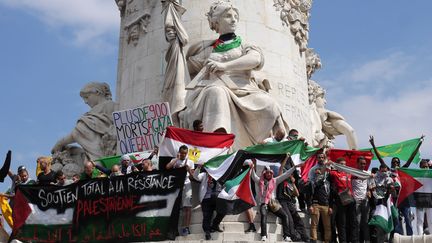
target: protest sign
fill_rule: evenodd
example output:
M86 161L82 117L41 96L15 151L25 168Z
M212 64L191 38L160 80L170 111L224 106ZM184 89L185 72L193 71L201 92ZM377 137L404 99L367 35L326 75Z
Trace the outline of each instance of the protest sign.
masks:
M171 112L170 114L169 104L165 102L166 103L157 103L126 110L113 112L113 121L116 128L119 149L122 154L145 151L151 150L161 142L167 127L172 125Z
M58 186L22 185L17 188L16 199L14 206L14 238L26 242L121 242L174 240L177 230L182 191L186 172L185 168L165 171L135 173L109 178L100 178L82 181L63 187Z

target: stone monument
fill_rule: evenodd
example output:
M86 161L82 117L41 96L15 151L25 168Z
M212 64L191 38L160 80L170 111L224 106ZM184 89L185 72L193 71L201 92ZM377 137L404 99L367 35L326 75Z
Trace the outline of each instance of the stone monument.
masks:
M129 0L127 1L117 1L121 13L120 41L117 86L117 96L120 109L125 109L164 100L163 91L169 86L166 82L165 70L171 67L170 60L165 58L167 50L171 51L174 46L184 48L183 53L176 52L184 55L199 42L205 40L216 40L219 36L209 28L209 24L205 16L213 0L164 1L152 0ZM308 20L312 0L277 0L273 1L263 0L233 0L239 11L239 20L237 24L235 33L243 39L260 48L260 52L266 61L261 70L254 72L250 80L269 92L269 97L275 100L278 105L287 128L296 128L311 144L314 133L310 116L310 110L306 64L306 53L309 27ZM177 17L181 18L181 29L178 25L166 26L165 7L168 2L175 2L182 5L182 10L177 9ZM167 29L177 34L177 44L173 44L168 38ZM256 141L258 139L252 139L247 142L238 144L238 148ZM269 136L272 129L268 129L263 136ZM184 29L188 38L181 37ZM177 60L184 58L177 55ZM188 127L189 123L181 125ZM184 79L189 82L188 78Z

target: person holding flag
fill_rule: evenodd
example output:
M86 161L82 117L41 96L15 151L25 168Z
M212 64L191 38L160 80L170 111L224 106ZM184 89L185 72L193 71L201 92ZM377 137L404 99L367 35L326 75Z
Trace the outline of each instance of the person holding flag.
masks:
M372 216L368 224L374 227L370 230L370 236L371 242L384 242L386 239L386 233L390 232L393 228L389 230L385 225L380 224L380 221L375 220L374 217L377 218L380 213L378 209L382 207L381 205L386 205L387 198L389 197L391 191L394 190L393 181L388 172L388 168L385 164L381 164L376 174L374 175L373 180L371 187L372 193L372 201L371 206Z
M185 180L183 191L182 200L182 204L184 216L182 232L183 237L191 233L189 227L191 223L192 198L192 188L191 183L190 176L194 174L193 170L194 168L194 163L187 158L188 152L188 148L185 144L179 147L177 158L173 159L166 165L166 169L168 170L172 169L186 167L187 173Z
M411 211L409 205L403 203L398 205L399 213L404 217L405 221L405 227L407 235L412 235L413 233L411 221ZM422 135L419 140L416 146L410 156L406 162L401 168L408 168L412 162L416 157L421 146L424 140L425 135ZM398 175L396 169L400 168L400 161L399 157L393 157L391 160L391 169L393 169L395 177L394 178L395 182L399 181ZM378 160L379 160L380 164L386 166L386 165L378 149L375 145L373 136L371 136L369 141ZM396 220L395 231L396 232L403 235L402 223L398 220ZM398 189L393 194L393 201L396 203L400 188L396 188ZM399 185L400 187L400 182Z
M370 201L372 195L371 193L371 189L373 186L373 179L371 178L364 179L356 177L357 176L352 176L352 181L351 179L352 185L353 195L355 200L356 206L357 224L359 225L358 229L354 229L358 232L359 238L359 242L370 242L369 226L368 226L370 210L370 204L369 199ZM366 168L367 163L365 157L361 156L357 158L357 168L362 171L367 173Z
M358 178L363 179L369 179L371 175L365 172L359 174L360 171L356 169L345 166L346 162L342 157L337 159L335 163L331 163L335 169L330 171L330 179L333 187L338 195L335 199L335 204L337 209L336 222L339 242L347 242L347 240L351 240L353 242L358 242L359 236L356 212L356 204L353 196L352 179L352 175L354 175Z
M415 216L414 220L416 227L414 228L414 232L418 235L423 235L424 231L424 220L426 219L429 230L430 232L432 229L432 208L416 207L415 210ZM429 164L430 160L426 159L422 159L419 164L420 169L428 170L430 169Z
M325 154L322 152L317 152L317 165L311 168L309 172L308 179L311 185L312 189L312 195L307 198L307 204L311 217L311 225L310 234L312 242L316 242L317 238L318 225L321 217L324 228L324 242L328 243L332 240L331 220L333 201L333 196L330 190L329 172L325 163Z
M212 220L213 213L216 211L217 199L219 194L222 190L222 186L207 173L202 167L202 165L198 165L196 170L194 171L193 178L200 182L200 186L199 197L201 203L201 207L203 215L202 227L205 234L205 240L211 240L211 232L223 232L223 229L221 229L220 224L223 219L225 215L217 211L216 217Z
M297 237L291 233L289 230L288 220L285 212L282 208L280 204L276 199L276 187L290 176L294 172L295 168L303 164L299 164L277 177L274 177L274 173L269 166L265 166L260 177L257 176L254 170L252 170L252 180L257 184L258 190L258 201L260 202L261 226L261 236L262 241L267 241L267 214L269 210L271 212L282 220L282 224L283 230L284 241L289 242L293 240L297 241L301 239L294 238ZM281 163L281 169L285 166L286 162L290 155L288 153ZM253 163L250 163L250 167L253 168Z

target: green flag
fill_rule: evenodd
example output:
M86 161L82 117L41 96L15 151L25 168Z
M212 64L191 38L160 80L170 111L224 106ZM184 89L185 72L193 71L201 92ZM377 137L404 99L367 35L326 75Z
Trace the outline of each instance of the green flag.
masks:
M378 152L380 153L381 157L397 157L404 161L408 160L415 149L420 142L420 138L416 138L414 139L408 140L398 143L383 146L377 147ZM413 160L414 163L418 163L420 160L420 151L419 153L418 151ZM373 161L374 160L378 159L377 158L372 148L369 148L365 149L361 149L361 151L371 151L374 155Z

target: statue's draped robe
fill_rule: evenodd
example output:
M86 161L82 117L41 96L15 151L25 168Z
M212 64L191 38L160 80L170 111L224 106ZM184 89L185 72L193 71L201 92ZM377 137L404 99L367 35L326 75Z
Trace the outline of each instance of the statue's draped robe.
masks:
M167 63L163 88L162 93L163 100L169 103L170 107L171 113L175 113L183 109L185 105L184 101L186 93L185 88L185 83L187 83L189 79L186 62L184 55L183 48L187 43L189 38L186 31L181 22L180 17L184 12L186 10L177 3L169 0L164 7L165 17L165 28L169 27L174 29L176 33L176 38L171 41L165 57ZM176 117L173 115L173 122L176 126L179 123Z
M282 129L288 128L283 119L281 110L274 99L266 92L258 88L258 85L252 77L252 70L245 71L226 71L225 74L237 85L239 89L232 90L222 83L212 74L206 76L194 90L188 92L186 99L186 109L182 111L179 115L182 127L188 128L192 128L193 121L198 119L203 121L205 131L214 131L220 128L224 128L229 133L234 133L236 136L234 149L242 148L262 141L269 136L270 133L277 123ZM207 59L223 62L234 60L252 51L259 53L260 59L259 65L253 69L258 71L264 64L264 56L261 50L256 46L245 44L225 52L214 53L212 45L215 41L204 41L190 47L187 57L189 70L192 79L203 67Z
M85 153L89 156L91 160L95 160L109 155L103 151L104 138L103 140L104 135L111 135L111 136L115 133L115 129L113 123L112 113L116 110L117 104L110 100L108 100L94 106L92 109L81 116L72 132L72 136L77 143L84 149Z

